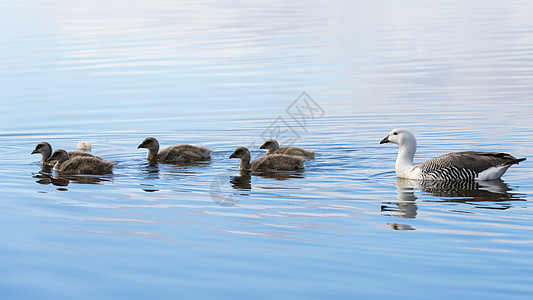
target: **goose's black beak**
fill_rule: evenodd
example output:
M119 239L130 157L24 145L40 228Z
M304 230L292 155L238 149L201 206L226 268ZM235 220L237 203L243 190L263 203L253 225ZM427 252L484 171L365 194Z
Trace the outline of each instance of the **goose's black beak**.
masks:
M380 141L380 144L389 143L390 142L388 138L388 136L386 137Z
M258 149L265 149L265 145L264 144Z
M145 148L145 147L144 143L140 143L142 144L138 145L137 149L144 148Z
M235 153L232 153L229 157L229 159L234 158L235 158Z
M35 154L38 153L37 150L33 150L31 153L31 154Z

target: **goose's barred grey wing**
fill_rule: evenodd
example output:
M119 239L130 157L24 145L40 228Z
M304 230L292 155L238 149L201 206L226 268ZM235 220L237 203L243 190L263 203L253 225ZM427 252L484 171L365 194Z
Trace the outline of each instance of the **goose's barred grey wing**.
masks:
M491 168L505 168L524 160L525 158L517 159L507 153L466 151L464 152L459 152L446 154L429 160L418 165L421 171L422 179L435 180L473 180L477 178L480 173Z

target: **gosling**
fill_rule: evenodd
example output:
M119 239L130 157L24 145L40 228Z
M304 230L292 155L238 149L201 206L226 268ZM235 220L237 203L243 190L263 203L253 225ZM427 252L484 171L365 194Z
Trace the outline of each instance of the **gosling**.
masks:
M274 139L268 139L259 149L267 149L268 151L266 155L278 154L282 154L294 156L299 156L309 158L314 158L315 153L312 151L305 150L301 148L293 146L286 146L280 148L278 142Z
M42 156L41 161L41 165L51 167L55 165L55 161L51 160L50 158L52 155L52 148L50 144L47 142L43 141L39 143L38 143L35 148L31 153L31 154L35 154L40 153ZM68 153L69 157L73 157L72 158L80 156L93 157L98 159L102 159L89 153L81 151L79 151L79 143L78 145L78 151L69 151Z
M169 146L159 152L159 143L157 139L153 137L147 137L137 148L148 148L147 160L152 161L157 161L169 163L188 163L192 162L210 160L211 150L205 147L200 147L187 144L182 144Z
M251 157L250 152L246 147L238 147L228 158L238 158L241 160L239 165L240 171L247 170L262 172L290 171L301 170L304 168L305 157L291 156L283 154L277 154L267 155L257 158L250 164Z
M70 158L69 154L63 149L57 149L48 160L53 160L57 161L54 166L55 171L67 174L84 174L95 175L108 174L112 173L112 170L115 163L107 161L103 159L89 156L78 156Z

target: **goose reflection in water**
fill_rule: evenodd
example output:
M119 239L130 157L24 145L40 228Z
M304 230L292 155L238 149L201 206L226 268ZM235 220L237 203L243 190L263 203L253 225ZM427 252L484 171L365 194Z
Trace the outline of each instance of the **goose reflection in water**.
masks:
M97 175L65 175L67 174L54 175L43 170L42 170L32 176L37 179L36 182L42 185L47 185L51 184L55 186L63 187L67 186L71 183L86 184L100 184L104 182L108 182L112 181L112 175L105 175L101 176Z
M252 172L252 175L257 176L264 178L274 179L280 181L285 181L290 179L299 178L304 178L304 171L302 170L298 170L296 171L288 171L266 172Z
M249 195L246 193L242 193L252 189L252 176L256 176L269 179L274 179L280 181L284 181L293 178L304 178L302 171L278 172L252 172L249 170L240 170L239 175L237 176L229 176L229 182L233 189L237 191L242 195Z
M237 176L230 176L229 182L235 190L248 191L252 189L252 176L256 176L264 178L273 179L283 181L293 178L304 178L303 171L291 171L267 172L252 172L249 170L240 170L239 175Z
M230 176L230 180L229 181L233 189L238 190L244 191L248 191L252 189L251 180L251 172L247 170L240 170L240 175L236 176Z
M67 179L58 177L52 175L51 170L48 171L43 169L37 173L32 176L37 179L36 182L42 185L47 185L52 184L56 186L66 186L71 182Z
M509 201L525 201L522 194L511 192L513 191L503 180L479 181L423 181L397 178L397 183L398 201L384 203L381 207L381 211L385 215L408 219L416 218L418 209L416 203L417 197L415 193L416 190L429 195L440 198L440 201L472 204L477 208L500 209L507 209L513 206ZM392 229L399 230L411 230L415 229L408 225L394 223L390 225Z
M240 170L238 175L232 175L228 173L217 175L211 183L210 192L211 198L218 206L236 206L241 201L244 196L249 196L252 189L252 179L260 177L263 178L279 180L287 180L291 178L303 178L303 172L298 171L284 172L253 172L249 170Z
M213 202L220 206L236 206L241 200L243 196L248 196L252 187L251 182L251 175L249 171L243 170L237 176L227 173L219 174L212 180L210 188L210 195Z
M159 173L160 171L159 164L156 160L155 162L151 161L148 161L142 166L141 171L146 179L159 179Z

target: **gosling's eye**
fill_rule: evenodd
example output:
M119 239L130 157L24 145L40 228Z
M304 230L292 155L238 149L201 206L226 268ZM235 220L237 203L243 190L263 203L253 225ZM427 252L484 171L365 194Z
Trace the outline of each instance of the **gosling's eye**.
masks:
M398 135L398 132L394 132L393 135Z

